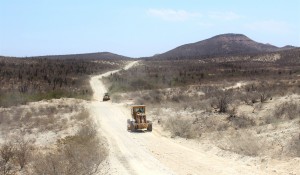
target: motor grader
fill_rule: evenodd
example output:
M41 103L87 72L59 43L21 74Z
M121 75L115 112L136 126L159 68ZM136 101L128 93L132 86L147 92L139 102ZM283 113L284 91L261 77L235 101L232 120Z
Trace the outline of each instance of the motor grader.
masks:
M103 101L107 101L110 100L110 97L108 93L105 93L103 99Z
M137 131L135 130L140 130L147 129L147 131L152 131L152 122L148 120L147 121L146 112L146 106L144 105L133 105L131 106L131 110L132 120L128 119L127 124L127 129L131 131L132 132Z

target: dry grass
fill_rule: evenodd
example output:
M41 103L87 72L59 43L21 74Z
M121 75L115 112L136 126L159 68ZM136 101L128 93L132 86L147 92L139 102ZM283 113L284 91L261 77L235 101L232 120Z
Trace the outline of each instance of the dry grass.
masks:
M83 121L88 119L89 117L89 112L86 110L82 110L84 111L81 111L78 113L72 116L71 119L73 119L77 121Z
M300 105L295 102L291 102L286 102L281 104L277 106L274 112L274 117L278 119L291 119L291 120L296 118L300 118Z
M2 175L6 175L19 174L17 173L21 171L23 172L27 172L27 170L25 167L32 159L31 154L32 156L33 149L33 145L34 141L32 140L26 139L25 140L24 135L15 135L15 136L4 142L4 144L0 145L0 174Z
M72 124L72 121L76 120L77 122L86 120L88 117L86 110L81 106L82 101L78 101L78 105L73 102L69 103L62 100L57 100L52 103L32 103L27 106L21 106L9 108L0 108L0 130L5 131L9 131L18 130L22 128L29 132L35 130L39 132L56 131L60 131L64 129L67 129L69 124Z
M33 103L28 106L22 106L0 109L1 121L1 132L7 135L7 140L0 147L0 174L13 174L17 173L26 174L59 174L63 175L80 174L95 174L98 170L99 164L105 159L107 152L102 138L97 133L96 129L91 121L90 115L84 107L84 103L80 100L63 99L61 100L55 100L49 103L47 101L40 104ZM18 137L12 137L11 134L17 134ZM34 143L31 138L36 138Z
M263 145L260 140L256 137L250 132L245 130L240 130L242 131L234 131L229 134L227 132L226 135L220 133L220 135L223 135L222 141L217 143L218 147L225 150L234 152L242 155L253 156L258 156L264 151L262 148Z
M170 131L173 137L177 136L185 138L194 138L198 135L194 132L193 127L191 127L192 123L192 119L191 121L190 119L177 116L178 117L171 117L164 121L164 127Z
M96 130L93 126L89 125L84 125L76 134L72 136L68 136L62 139L58 140L57 147L50 152L46 153L40 153L36 155L36 160L33 165L33 174L60 174L64 175L79 174L97 174L99 170L99 166L104 159L107 155L107 151L104 145L97 134Z
M299 135L292 137L292 138L289 145L290 145L289 147L289 151L292 156L300 157L300 133Z
M251 127L256 125L255 120L250 118L250 117L243 115L238 116L234 115L233 116L229 116L227 119L234 128L238 129L242 128L246 128Z
M288 134L295 134L297 127L294 126L299 116L298 95L291 95L281 96L280 92L284 86L281 83L278 90L274 84L270 83L268 85L260 86L260 82L229 91L221 91L219 87L193 86L194 89L185 87L179 88L160 89L159 91L140 91L140 93L128 93L126 98L130 98L137 99L136 102L140 101L148 106L148 111L153 118L161 123L164 128L170 132L172 137L177 137L190 138L194 139L215 141L218 138L213 134L217 132L224 133L222 142L217 145L226 150L249 156L270 156L274 157L287 156L291 154L298 155L294 152L298 149L296 141L291 144L295 147L286 149L289 141ZM226 113L220 113L220 103L224 97L229 99L227 99ZM268 95L260 94L260 88L270 88L270 84L272 85ZM205 91L205 95L195 95L200 93ZM153 98L158 95L160 98ZM159 99L157 102L153 99Z

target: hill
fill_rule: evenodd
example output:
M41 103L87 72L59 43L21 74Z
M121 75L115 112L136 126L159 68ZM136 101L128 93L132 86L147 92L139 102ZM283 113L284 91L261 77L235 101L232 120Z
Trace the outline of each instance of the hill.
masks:
M194 43L188 44L183 45L171 50L164 53L153 56L153 58L180 58L206 56L228 55L245 54L261 53L272 52L281 50L285 50L294 48L296 47L290 46L286 46L281 48L274 46L270 44L263 44L252 40L246 36L241 34L221 34L223 35L218 35L208 39Z
M87 53L77 54L59 55L47 55L41 56L25 57L28 58L40 58L57 59L89 59L93 60L98 59L110 59L123 60L130 59L132 58L128 57L112 53L108 52L99 52L95 53ZM5 58L5 56L0 56L0 58ZM6 58L8 58L7 56Z

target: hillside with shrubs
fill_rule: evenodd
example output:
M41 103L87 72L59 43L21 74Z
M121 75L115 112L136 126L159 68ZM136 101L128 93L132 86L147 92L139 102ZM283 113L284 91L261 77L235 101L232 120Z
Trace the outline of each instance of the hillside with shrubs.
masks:
M246 54L226 56L216 56L204 57L164 59L164 58L142 59L134 68L111 75L105 79L108 89L113 95L113 101L120 102L132 99L134 104L143 104L148 106L148 116L151 116L158 126L170 133L170 137L174 138L179 137L198 140L203 143L215 144L220 149L248 156L295 157L300 157L299 131L300 127L300 83L299 79L300 73L300 49L294 49L282 51L278 51L270 53Z
M0 57L0 105L5 107L20 104L26 104L26 102L37 101L44 99L48 99L65 97L89 99L93 93L89 85L89 76L102 73L111 70L118 69L123 66L129 58L123 57L110 58L97 59L89 54L87 55L48 56L40 57L22 58Z
M0 57L0 166L0 175L17 175L15 174L33 175L48 174L46 175L63 174L98 174L101 169L101 165L108 155L105 139L98 131L99 126L95 122L93 117L90 113L88 104L92 99L93 92L90 86L90 76L97 75L109 71L119 69L125 65L130 60L126 57L108 53L96 53L94 54L64 55L56 56L28 57L24 58L4 57Z

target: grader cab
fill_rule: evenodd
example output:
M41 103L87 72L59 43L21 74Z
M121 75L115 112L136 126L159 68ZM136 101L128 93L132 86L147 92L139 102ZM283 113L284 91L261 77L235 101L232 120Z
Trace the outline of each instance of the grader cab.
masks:
M137 130L147 129L147 131L152 131L152 122L148 120L147 121L146 112L146 106L144 105L134 105L131 107L131 111L132 119L128 119L127 128L129 130L132 132L136 131Z

